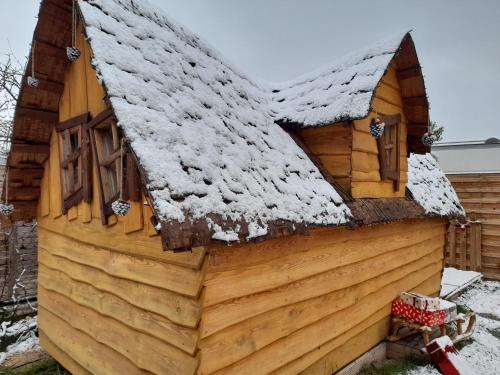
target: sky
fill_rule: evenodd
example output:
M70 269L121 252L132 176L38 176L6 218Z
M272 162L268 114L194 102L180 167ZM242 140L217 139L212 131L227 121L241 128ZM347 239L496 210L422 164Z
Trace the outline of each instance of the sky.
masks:
M271 81L285 81L327 64L345 54L402 30L411 29L423 70L431 108L431 119L445 127L444 141L478 140L494 137L500 138L500 123L497 111L500 107L500 0L348 0L169 0L150 0L172 17L196 33L219 51L240 70L252 76ZM0 0L0 54L11 49L17 56L25 57L28 53L40 0Z

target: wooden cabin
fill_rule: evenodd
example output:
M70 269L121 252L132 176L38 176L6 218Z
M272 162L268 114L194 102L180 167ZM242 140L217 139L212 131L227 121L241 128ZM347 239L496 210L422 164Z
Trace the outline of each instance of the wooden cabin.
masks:
M420 140L428 125L428 106L422 74L411 36L403 33L336 61L330 68L285 84L258 84L229 65L203 41L150 5L130 0L79 0L73 10L71 1L43 0L30 59L39 86L30 87L25 76L17 109L9 166L12 176L8 188L18 217L37 217L39 229L39 330L42 347L74 374L202 374L333 373L379 343L388 333L391 301L402 291L411 290L433 295L439 293L448 218L464 215L457 197L441 170ZM376 117L386 122L385 134L378 141L370 134L369 125ZM82 55L70 63L65 50L73 42ZM130 205L126 216L118 216L116 202Z
M491 138L482 141L444 142L433 146L432 151L438 159L462 202L468 218L478 222L475 227L469 227L465 234L465 241L460 241L460 248L454 259L447 259L451 266L479 270L488 278L500 280L500 140L496 138ZM478 231L477 224L480 226L479 238L474 241L472 230ZM458 259L464 251L468 254L467 259ZM480 251L476 254L477 264L473 265L474 251ZM456 235L455 239L458 243L459 239ZM478 244L474 248L474 242Z

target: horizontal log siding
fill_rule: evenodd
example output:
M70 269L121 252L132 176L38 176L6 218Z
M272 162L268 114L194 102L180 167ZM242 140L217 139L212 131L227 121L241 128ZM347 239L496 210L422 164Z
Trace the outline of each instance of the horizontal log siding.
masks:
M50 157L46 164L41 186L41 195L38 210L39 246L39 328L42 347L74 374L195 374L199 362L197 345L199 337L198 327L201 316L200 297L204 271L205 249L196 247L192 252L176 253L163 251L161 241L149 219L152 215L151 208L142 202L133 202L129 214L124 218L111 217L108 226L101 225L96 176L94 171L94 199L90 204L82 202L64 215L61 206L60 162L57 138L54 132L51 142ZM66 75L66 83L60 106L60 121L89 111L94 116L104 110L103 91L90 64L90 52L81 35L77 41L83 57L71 64Z
M340 123L332 126L300 129L298 132L300 138L314 155L317 156L325 168L346 191L350 191L351 174L352 134L352 129L350 123Z
M482 271L485 277L500 280L500 174L456 174L458 175L447 175L459 196L461 202L465 209L469 218L475 217L481 221L482 225L482 236L481 240L482 250Z
M351 190L353 198L404 197L407 180L407 121L404 113L401 89L396 74L396 69L392 63L389 69L380 82L376 90L369 115L364 119L354 121L354 129L352 135L352 163ZM400 155L400 164L401 170L399 191L394 191L393 181L381 181L377 142L369 133L369 126L372 119L377 117L396 114L401 114Z
M203 299L203 312L200 329L201 339L200 343L201 359L199 374L256 374L273 372L295 374L310 368L324 369L321 373L328 374L348 363L379 342L387 335L391 301L403 290L416 290L430 294L439 293L445 241L446 225L445 220L428 219L361 228L354 231L342 228L313 230L309 236L292 236L256 244L209 248L209 257Z

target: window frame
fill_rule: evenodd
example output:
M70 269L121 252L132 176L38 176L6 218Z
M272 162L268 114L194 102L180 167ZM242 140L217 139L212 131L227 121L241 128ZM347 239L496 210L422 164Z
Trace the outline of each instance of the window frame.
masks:
M114 113L112 109L107 109L98 115L84 126L88 130L97 177L101 215L101 220L104 225L108 225L108 217L114 215L111 205L114 201L120 197L120 192L123 191L123 200L140 201L142 197L140 186L140 179L136 162L134 157L127 146L121 153L121 144L122 138L119 133ZM103 153L104 153L100 130L109 126L111 132L113 149L110 154L108 151L107 159L103 160ZM106 181L110 165L114 165L114 169L116 176L116 192L107 191L109 185ZM121 178L120 170L125 178Z
M377 139L379 163L380 165L380 174L382 182L388 180L393 181L394 187L394 191L399 191L400 187L401 171L400 159L401 157L401 117L400 113L395 115L382 116L378 118L385 123L385 127L383 135ZM396 153L395 167L391 165L391 157L387 157L387 150L391 150ZM395 127L395 131L394 140L393 138L389 144L386 136L388 131L392 131Z
M89 144L88 135L84 129L90 117L90 113L86 113L72 118L55 125L57 136L60 160L61 190L61 194L63 213L66 214L70 208L75 206L82 201L91 201L91 174ZM77 133L77 146L75 150L72 145L71 138L74 133ZM76 160L77 168L69 168L74 164ZM77 174L75 183L75 173Z

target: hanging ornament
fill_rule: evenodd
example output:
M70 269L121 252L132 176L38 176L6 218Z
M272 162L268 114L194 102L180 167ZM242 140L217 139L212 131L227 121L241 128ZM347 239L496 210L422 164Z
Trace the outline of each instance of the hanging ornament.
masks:
M14 211L14 207L12 204L8 204L0 203L0 214L4 215L5 216L10 216Z
M385 127L385 123L381 120L377 118L378 119L373 119L369 126L370 133L374 138L379 139L383 135Z
M4 215L5 216L10 216L14 211L14 207L13 205L8 203L8 188L9 184L8 179L8 166L5 171L5 203L0 203L0 214Z
M130 203L124 200L120 199L118 199L112 203L111 207L114 213L119 216L125 216L127 215L129 211L131 206Z
M70 62L72 62L76 61L80 57L81 53L79 49L75 47L67 47L66 49L66 53L68 58Z
M432 146L433 144L436 140L436 136L432 133L427 132L427 133L424 134L421 139L422 143L427 146Z
M73 0L72 17L72 37L71 46L66 47L66 52L68 60L71 62L78 60L81 55L81 51L76 47L76 38L77 16L75 3L75 0Z
M125 175L124 170L124 150L125 138L123 138L121 143L120 158L120 198L112 203L111 207L114 213L119 216L126 216L129 211L131 206L129 202L124 199L124 191L126 187Z
M39 80L35 78L35 47L36 41L33 41L31 57L31 76L27 77L27 85L33 88L37 88L39 84Z

